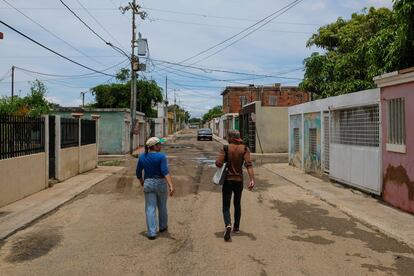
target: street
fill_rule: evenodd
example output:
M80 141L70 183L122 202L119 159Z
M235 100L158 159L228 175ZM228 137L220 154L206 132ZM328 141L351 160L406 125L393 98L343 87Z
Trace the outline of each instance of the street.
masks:
M0 247L0 275L7 275L414 275L414 251L407 246L374 230L266 169L255 163L256 187L253 191L243 190L241 233L232 235L232 242L224 242L220 187L213 185L211 180L215 170L214 160L221 146L218 142L197 141L195 131L185 130L163 146L163 151L167 152L171 172L176 190L175 196L169 199L169 233L160 233L155 241L147 240L142 188L135 176L136 159L132 157L121 163L126 169L108 178L61 208L7 239Z

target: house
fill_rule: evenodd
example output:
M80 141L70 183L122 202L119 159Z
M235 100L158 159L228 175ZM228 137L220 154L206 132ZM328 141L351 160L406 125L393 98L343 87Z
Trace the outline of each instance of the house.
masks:
M94 115L100 115L99 128L99 142L98 140L99 147L98 151L100 155L113 154L115 155L128 153L130 149L130 144L131 122L130 110L126 108L99 108L95 109L74 107L59 107L53 112L55 115L59 115L63 117L72 117L72 113L78 113L82 115L82 118L90 118ZM146 121L145 114L140 112L136 112L137 123L133 129L134 135L134 148L144 145L146 139L150 134L147 128L148 122Z
M382 198L391 205L414 214L414 124L410 121L414 116L414 68L408 69L390 73L379 76L374 79L381 92L381 103L382 133Z
M381 179L380 175L381 163L380 106L380 89L372 89L309 102L288 108L289 120L289 163L308 172L320 174L326 173L332 179L377 195L381 195Z
M309 101L310 97L309 93L301 91L295 86L281 86L281 84L275 84L272 86L256 86L252 85L246 86L227 86L221 94L223 97L223 109L224 115L220 118L219 135L222 138L227 138L228 131L232 129L240 130L240 125L239 116L244 106L254 102L259 102L261 107L286 107Z

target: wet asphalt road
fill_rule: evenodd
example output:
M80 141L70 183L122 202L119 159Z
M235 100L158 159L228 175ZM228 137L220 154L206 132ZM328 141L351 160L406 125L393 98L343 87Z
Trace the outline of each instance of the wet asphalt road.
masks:
M144 200L141 187L135 177L135 159L127 159L122 164L126 167L124 171L109 178L55 212L0 244L0 275L414 275L414 250L375 231L256 164L257 187L253 192L243 191L241 233L232 237L232 242L226 243L222 239L223 225L221 214L221 190L210 182L215 171L214 160L221 145L215 142L196 142L194 131L186 131L172 142L167 143L163 148L169 157L170 168L177 192L169 201L170 224L168 233L163 233L154 241L147 240L145 233Z

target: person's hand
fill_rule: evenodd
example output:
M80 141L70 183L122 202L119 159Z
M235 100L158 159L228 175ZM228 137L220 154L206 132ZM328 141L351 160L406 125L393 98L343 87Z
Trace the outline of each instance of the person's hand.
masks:
M248 189L250 191L252 191L255 186L255 182L256 181L252 180L249 182Z
M171 198L174 194L175 192L175 191L173 187L174 186L169 186L169 194Z
M144 180L143 179L139 179L141 186L144 186Z

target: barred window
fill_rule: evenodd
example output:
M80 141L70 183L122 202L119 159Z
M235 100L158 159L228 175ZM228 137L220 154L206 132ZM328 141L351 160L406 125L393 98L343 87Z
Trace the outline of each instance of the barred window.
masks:
M277 96L269 96L269 105L272 106L277 106Z
M405 102L404 98L398 98L392 99L387 101L387 138L388 138L387 142L390 144L405 145Z
M315 128L310 128L309 131L309 151L310 155L317 155L317 129Z
M332 137L332 143L339 144L359 146L379 147L379 139L380 135L379 130L379 106L377 105L366 106L354 108L338 110L333 111L331 123Z
M294 131L294 152L296 153L300 151L300 143L299 128L294 128L293 133Z

